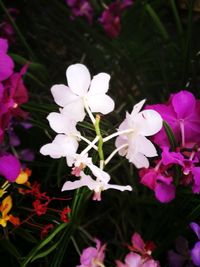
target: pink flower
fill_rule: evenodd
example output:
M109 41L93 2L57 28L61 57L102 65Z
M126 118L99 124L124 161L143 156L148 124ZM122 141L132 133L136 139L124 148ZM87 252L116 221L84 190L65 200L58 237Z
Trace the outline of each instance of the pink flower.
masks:
M113 3L110 4L107 9L104 10L101 17L99 19L100 23L102 24L105 31L108 36L112 38L116 38L119 34L121 30L121 24L120 19L121 21L121 15L124 10L131 5L132 5L132 0L118 0Z
M125 263L122 263L122 262L118 260L116 261L117 267L160 267L159 262L156 261L152 259L143 259L142 256L136 253L130 252L130 253L126 255L125 259Z
M96 248L92 247L87 247L89 248L84 249L81 255L80 260L81 265L77 266L78 267L97 267L102 266L99 264L103 264L104 258L105 258L105 254L106 244L102 245L101 244L100 240L96 239L94 240L96 243Z
M90 24L92 23L93 17L93 9L90 3L86 0L66 0L66 4L71 8L72 14L71 18L73 19L74 17L85 16Z

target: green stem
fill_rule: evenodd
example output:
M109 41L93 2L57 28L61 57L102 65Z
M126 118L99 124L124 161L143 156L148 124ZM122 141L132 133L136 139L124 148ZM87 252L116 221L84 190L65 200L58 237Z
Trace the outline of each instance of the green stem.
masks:
M34 57L34 56L33 52L26 41L24 37L20 31L12 17L12 15L11 17L7 9L4 5L2 1L3 0L0 0L0 5L2 9L8 18L13 27L20 39L23 44L27 50L30 54L33 59Z
M94 124L95 128L96 134L99 138L98 145L98 149L99 157L101 162L104 162L104 158L103 147L103 140L100 129L100 115L98 115L96 116L95 125Z

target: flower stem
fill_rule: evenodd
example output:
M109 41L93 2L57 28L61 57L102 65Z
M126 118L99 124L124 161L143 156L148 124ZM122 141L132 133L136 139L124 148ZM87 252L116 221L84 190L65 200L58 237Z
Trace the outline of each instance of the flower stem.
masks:
M81 155L85 155L94 145L99 139L99 136L96 136L94 140L81 152Z
M92 144L92 142L86 138L81 135L77 134L72 134L78 138L82 139L84 141L89 144ZM97 146L93 144L93 146L92 147L96 150L98 150L98 147Z
M84 103L84 106L93 124L94 126L96 121L87 103L87 100L85 99L83 99Z
M118 131L104 138L103 137L103 142L107 142L109 140L115 137L123 134L127 134L133 132L133 129L125 129L127 130Z
M123 144L123 145L114 150L105 161L105 165L107 165L109 162L117 152L124 148L128 146L128 144Z
M97 115L96 117L95 126L94 124L95 128L96 134L99 138L98 145L98 150L100 161L100 166L102 170L104 165L104 160L103 145L103 140L100 130L100 115Z

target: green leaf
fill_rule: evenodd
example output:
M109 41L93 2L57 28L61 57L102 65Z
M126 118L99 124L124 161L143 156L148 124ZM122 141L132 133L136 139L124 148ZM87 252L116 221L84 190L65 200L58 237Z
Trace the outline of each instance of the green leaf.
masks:
M149 4L145 4L145 8L147 12L150 16L158 29L160 34L165 40L169 40L169 36L164 26L159 17L154 10Z
M172 151L173 149L174 151L177 145L176 142L175 137L171 128L166 121L163 121L163 125L167 136L171 146Z
M66 228L68 224L64 223L62 224L60 224L49 236L38 244L27 256L23 262L22 261L21 267L23 267L27 266L28 263L32 261L35 256L36 258L37 253L53 239L57 234L65 228Z
M46 256L52 252L52 251L56 249L59 242L56 243L52 246L46 250L36 255L36 256L32 258L31 262L35 261L37 259L42 258Z

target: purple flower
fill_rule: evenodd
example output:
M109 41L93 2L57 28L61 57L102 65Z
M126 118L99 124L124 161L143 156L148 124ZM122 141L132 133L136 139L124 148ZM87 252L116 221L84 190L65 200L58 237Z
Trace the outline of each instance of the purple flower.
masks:
M18 176L19 175L21 166L19 160L14 156L10 154L2 154L4 155L0 155L0 175L1 175L10 182L14 182Z
M175 252L174 250L170 250L168 253L168 257L169 265L171 267L182 267L187 262L189 262L190 258L190 254L188 245L188 241L184 238L180 236L176 239L175 248ZM187 267L192 266L194 266L190 263L188 263Z
M83 250L83 251L80 258L81 265L77 266L78 267L97 267L102 265L105 257L105 252L106 244L102 245L101 246L101 242L97 239L93 240L96 242L96 248L93 247L89 247Z
M11 76L13 72L14 64L14 63L11 57L7 55L8 45L8 41L6 39L0 38L0 82L5 80Z
M66 4L71 8L72 14L71 18L73 19L74 17L85 16L90 24L92 23L93 17L93 9L90 3L86 0L66 0Z
M119 34L121 30L121 16L123 11L133 3L132 0L118 0L113 3L110 4L103 12L100 18L99 19L100 23L102 24L105 31L107 35L111 38L116 38Z
M199 100L196 100L192 93L186 91L182 91L171 95L168 104L162 104L147 106L147 109L151 108L159 112L163 119L169 124L172 129L177 142L181 142L182 147L187 145L187 143L200 144L200 134L199 136L200 128L200 109ZM161 146L169 146L169 141L163 128L160 132L153 137L153 141Z
M193 222L189 224L191 225L190 226L197 236L199 240L194 246L191 250L190 253L192 260L195 265L196 266L200 266L200 228L198 224L194 222Z

